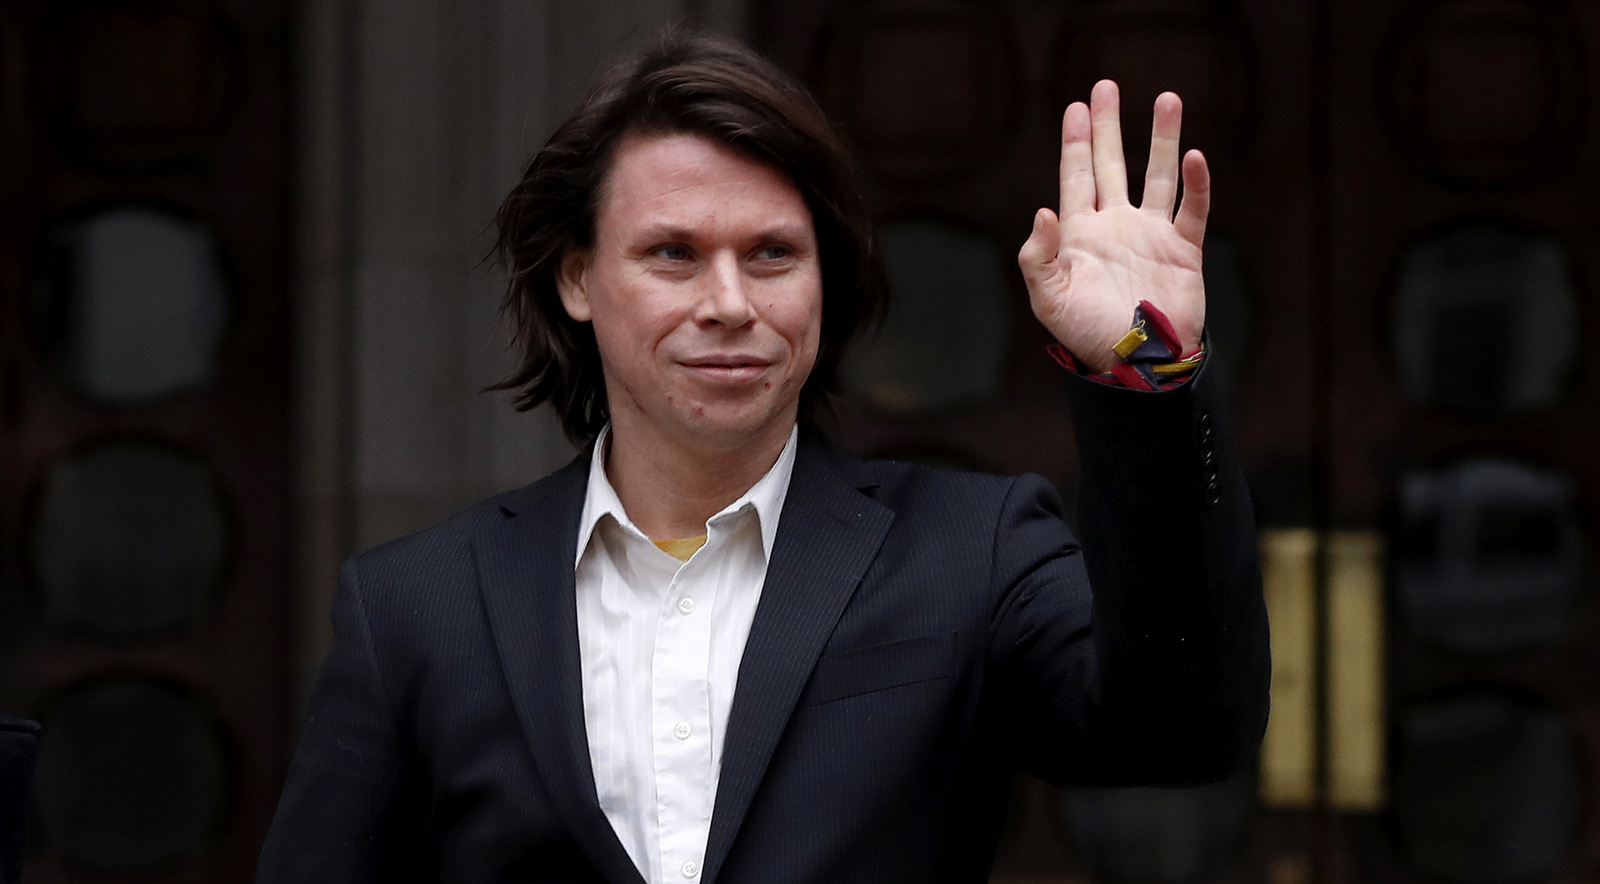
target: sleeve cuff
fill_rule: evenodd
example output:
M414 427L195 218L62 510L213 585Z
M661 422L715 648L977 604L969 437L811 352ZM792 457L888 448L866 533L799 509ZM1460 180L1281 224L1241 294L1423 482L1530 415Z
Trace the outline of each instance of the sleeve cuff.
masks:
M1133 322L1129 332L1114 348L1121 359L1110 372L1091 373L1061 343L1053 342L1047 347L1047 353L1061 366L1091 380L1108 385L1151 392L1173 389L1185 384L1205 359L1205 345L1203 337L1200 345L1187 352L1182 352L1180 340L1168 317L1148 301L1141 301L1136 309Z

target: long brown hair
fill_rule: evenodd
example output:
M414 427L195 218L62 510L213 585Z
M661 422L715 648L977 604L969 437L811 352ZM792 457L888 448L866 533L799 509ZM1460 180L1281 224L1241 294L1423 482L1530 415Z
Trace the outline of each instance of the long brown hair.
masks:
M802 195L812 215L819 248L823 288L823 317L817 362L801 391L801 413L808 416L836 386L839 359L848 341L883 315L888 290L848 151L805 88L749 48L722 38L671 30L650 47L618 61L528 163L524 173L498 210L495 253L509 277L501 311L510 318L522 357L516 372L490 389L517 390L517 409L526 410L548 401L556 408L568 437L579 444L592 440L610 417L599 353L590 324L571 320L561 303L555 280L566 251L593 247L598 203L615 146L624 135L635 133L689 133L706 137L782 171Z

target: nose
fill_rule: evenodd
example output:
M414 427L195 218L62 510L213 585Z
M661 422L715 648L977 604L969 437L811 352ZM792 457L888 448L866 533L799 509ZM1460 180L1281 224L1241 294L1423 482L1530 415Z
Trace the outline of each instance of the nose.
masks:
M737 256L728 251L717 253L703 279L705 288L695 310L695 319L700 322L710 322L736 328L744 326L753 320L756 314L746 287L748 282L741 270Z

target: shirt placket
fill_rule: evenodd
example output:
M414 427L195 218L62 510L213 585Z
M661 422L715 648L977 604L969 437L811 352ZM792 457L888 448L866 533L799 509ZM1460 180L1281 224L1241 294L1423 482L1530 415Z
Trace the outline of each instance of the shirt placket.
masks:
M718 587L701 579L703 557L678 568L659 604L656 642L652 659L652 723L661 881L698 881L709 829L714 795L708 785L713 781L710 702L707 681L710 663L711 616Z

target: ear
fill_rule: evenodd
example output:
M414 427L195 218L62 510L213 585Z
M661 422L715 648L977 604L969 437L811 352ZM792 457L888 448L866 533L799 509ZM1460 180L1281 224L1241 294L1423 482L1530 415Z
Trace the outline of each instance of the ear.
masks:
M592 320L592 311L586 288L586 276L590 256L588 251L569 247L563 254L556 276L556 284L561 301L570 318L578 322L587 322Z

